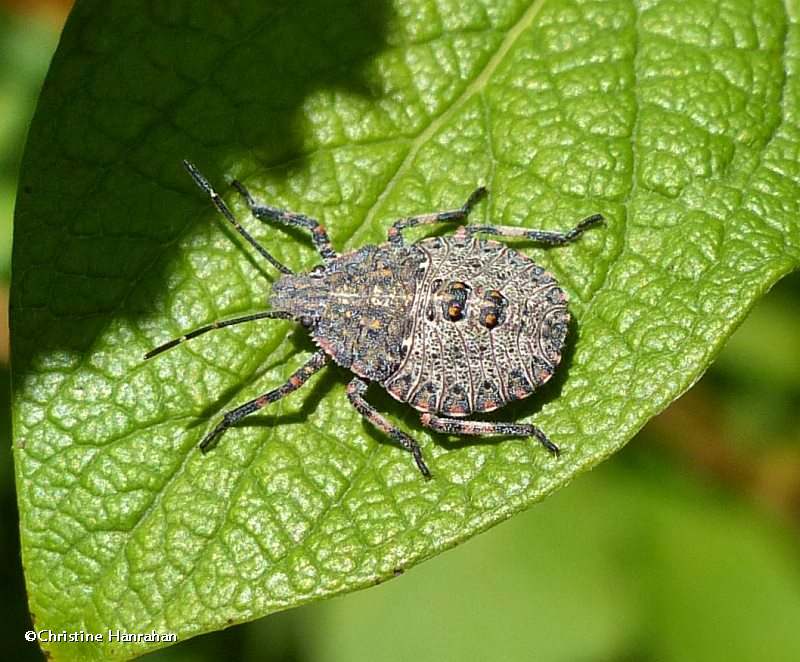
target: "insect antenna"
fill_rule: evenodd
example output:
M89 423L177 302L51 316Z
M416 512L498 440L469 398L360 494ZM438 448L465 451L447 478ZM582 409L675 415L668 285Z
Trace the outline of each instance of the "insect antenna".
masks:
M174 347L186 341L214 330L234 325L256 320L268 318L273 319L292 319L291 315L287 313L271 311L268 311L226 320L216 321L210 324L196 329L184 335L169 341L151 350L144 355L145 360L149 359Z
M183 164L197 185L209 195L218 211L231 223L238 233L242 236L268 261L277 269L284 274L292 274L293 272L274 257L247 232L234 217L232 213L222 199L211 186L207 180L192 163L187 160L183 160Z

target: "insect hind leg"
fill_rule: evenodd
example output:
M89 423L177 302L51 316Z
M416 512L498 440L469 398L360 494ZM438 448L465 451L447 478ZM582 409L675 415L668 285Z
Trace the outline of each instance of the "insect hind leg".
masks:
M551 441L542 430L531 424L482 421L474 421L436 416L428 413L423 413L420 418L423 425L437 432L448 434L481 436L502 435L525 437L535 437L544 448L554 456L558 456L560 452L558 446Z
M337 255L332 246L326 230L320 222L302 214L269 206L256 201L241 182L234 180L231 184L245 200L252 214L260 220L267 222L273 222L288 226L300 227L309 231L314 245L321 256L326 262L334 259Z
M511 237L519 237L550 245L564 245L577 239L588 229L596 225L602 224L605 220L601 214L595 214L581 220L576 226L569 230L564 232L545 231L513 226L467 225L461 231L469 235L482 234Z

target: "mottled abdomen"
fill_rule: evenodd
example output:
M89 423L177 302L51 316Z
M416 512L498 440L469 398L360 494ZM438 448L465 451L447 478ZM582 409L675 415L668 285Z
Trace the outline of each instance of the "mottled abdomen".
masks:
M414 244L428 255L427 266L416 289L407 351L398 369L382 383L392 395L421 411L457 416L494 410L510 401L525 398L550 378L560 360L569 321L566 295L557 285L554 278L526 256L498 242L456 235L452 237L433 237Z

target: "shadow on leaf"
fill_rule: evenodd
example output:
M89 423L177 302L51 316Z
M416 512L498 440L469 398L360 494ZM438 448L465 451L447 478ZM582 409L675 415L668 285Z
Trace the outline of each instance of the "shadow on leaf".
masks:
M183 158L193 159L214 184L223 191L223 174L232 164L254 159L263 168L292 163L294 169L304 167L303 103L315 90L345 91L372 99L378 94L364 73L374 55L385 49L390 10L388 0L356 0L344 4L329 0L244 1L231 8L214 5L155 10L158 16L124 17L110 23L88 3L78 3L69 20L42 93L22 166L17 204L12 295L13 362L17 386L26 372L60 352L81 356L93 353L95 341L115 318L151 315L180 241L212 216L209 200L200 194L180 165ZM89 55L82 40L91 33L94 49Z

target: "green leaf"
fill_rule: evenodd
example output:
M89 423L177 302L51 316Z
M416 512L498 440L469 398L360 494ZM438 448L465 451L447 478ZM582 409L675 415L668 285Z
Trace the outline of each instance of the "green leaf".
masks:
M176 633L180 639L382 581L531 505L619 449L649 419L694 382L758 297L800 262L800 139L796 6L775 1L620 1L394 0L240 2L234 9L117 0L79 0L66 26L31 128L17 202L12 299L15 459L27 587L37 629ZM460 205L477 183L487 183L492 195L474 214L484 222L563 230L590 213L603 212L609 222L564 249L518 245L557 275L571 296L574 324L565 363L541 394L499 414L537 422L564 451L558 460L527 439L466 443L425 433L412 411L371 388L370 400L419 441L436 478L424 482L407 454L361 420L345 399L347 372L331 366L301 391L230 431L216 450L203 457L194 448L222 412L283 382L314 347L304 333L283 322L261 322L211 333L144 364L142 355L157 344L210 321L263 309L274 273L227 229L179 165L189 157L219 186L235 175L265 200L322 219L339 249L382 241L392 218ZM231 198L237 216L288 266L306 270L318 261L305 236L259 225ZM45 643L56 659L118 659L151 650L163 642Z
M314 634L303 639L307 658L338 662L359 662L375 659L377 650L383 662L458 660L524 660L534 658L539 662L571 662L575 660L657 660L665 662L690 660L793 661L800 657L800 640L796 628L800 613L795 534L759 508L742 502L741 496L700 482L683 465L671 466L665 453L654 452L654 435L645 433L601 470L584 476L542 504L470 543L427 563L398 582L342 600L333 600L296 612L295 629Z

